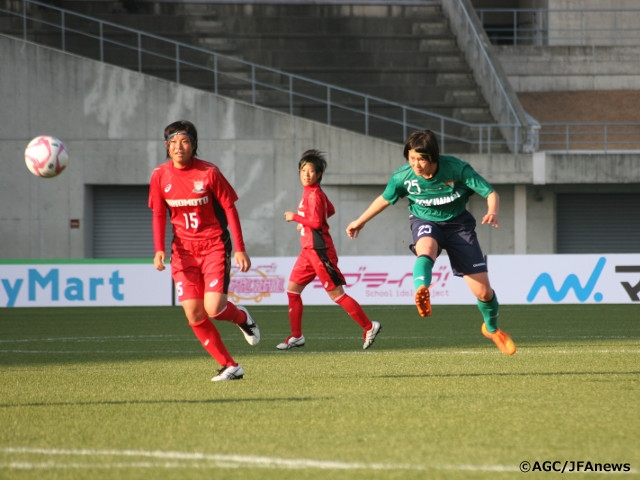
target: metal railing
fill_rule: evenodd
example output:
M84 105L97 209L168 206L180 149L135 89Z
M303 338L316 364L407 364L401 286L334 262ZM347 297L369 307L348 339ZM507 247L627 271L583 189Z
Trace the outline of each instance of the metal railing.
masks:
M489 9L481 8L476 11L490 40L494 44L522 45L595 46L618 46L629 45L636 46L640 44L640 9L619 9L609 8L587 9Z
M519 125L478 124L470 123L383 99L256 64L247 61L66 10L34 0L11 1L14 9L0 8L0 14L20 20L15 33L25 40L51 45L62 50L131 69L241 100L365 134L403 143L412 130L428 128L439 134L442 151L466 151L476 153L489 153L497 151L517 151L519 143L517 135L510 141L505 140L499 131L510 128L519 129Z
M501 130L502 135L513 145L512 152L526 151L531 152L535 149L537 131L530 123L516 96L498 62L492 58L492 50L487 40L481 24L474 10L470 0L443 1L443 10L448 17L453 31L456 35L458 43L472 69L476 82L480 87L489 104L491 112L501 125L505 125Z
M596 152L640 151L640 123L542 123L528 122L532 130L526 143L516 136L508 143L500 133L506 128L522 131L521 123L473 124L263 66L84 15L68 11L34 0L11 0L0 7L1 32L19 36L25 40L52 45L64 51L124 67L248 102L370 135L403 143L410 132L417 129L429 128L439 135L443 152L494 153L507 150L517 152L522 144L532 145L534 150L566 152L580 150Z
M539 149L549 152L567 153L572 152L596 152L613 153L636 152L640 149L640 123L634 122L619 122L615 123L548 123L542 124L539 136Z

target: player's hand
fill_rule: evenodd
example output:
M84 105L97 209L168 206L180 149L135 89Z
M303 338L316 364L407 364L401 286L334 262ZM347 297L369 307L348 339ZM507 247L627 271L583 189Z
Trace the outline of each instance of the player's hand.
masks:
M165 260L166 260L164 251L157 251L155 255L154 260L154 264L155 268L159 271L161 271L165 270Z
M234 258L236 265L241 272L247 272L251 266L251 262L250 258L246 252L234 252Z
M288 223L289 222L293 221L293 217L295 213L296 212L289 211L285 211L287 212L284 212L285 219Z
M353 239L358 237L360 231L364 226L364 224L361 224L357 221L352 221L348 226L346 229L346 232L349 237L349 238Z
M498 228L499 224L498 223L498 219L497 214L493 213L487 213L482 219L482 224L488 224L495 227L496 228Z

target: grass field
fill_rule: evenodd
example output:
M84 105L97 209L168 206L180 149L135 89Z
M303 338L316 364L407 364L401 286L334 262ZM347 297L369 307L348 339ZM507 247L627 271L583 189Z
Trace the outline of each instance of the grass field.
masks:
M640 478L640 307L636 305L564 305L556 306L502 306L501 327L512 335L519 349L513 357L504 355L480 334L481 318L474 306L436 306L432 318L420 319L413 307L365 307L372 318L381 321L383 329L373 347L363 352L360 328L338 307L305 307L305 348L280 353L274 347L289 334L286 307L252 307L252 312L262 331L262 342L253 348L246 344L237 326L216 322L230 350L245 370L244 380L216 383L209 381L218 368L195 339L179 308L28 308L0 310L0 479L239 479L453 479L554 478L559 472L520 473L521 462L556 462L556 468L578 462L629 464L631 471L614 477ZM569 478L611 478L611 474L583 472Z

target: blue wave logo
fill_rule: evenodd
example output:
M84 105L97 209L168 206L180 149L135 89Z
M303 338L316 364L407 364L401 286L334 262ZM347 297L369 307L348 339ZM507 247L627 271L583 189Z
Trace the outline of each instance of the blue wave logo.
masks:
M527 297L527 302L532 302L542 288L546 288L548 294L553 302L561 302L572 288L579 302L585 302L591 295L606 263L605 257L601 257L598 261L592 273L584 287L582 286L578 277L574 274L568 275L559 290L556 291L552 277L546 272L538 276L533 285ZM597 302L601 302L604 299L602 293L595 293L592 298Z

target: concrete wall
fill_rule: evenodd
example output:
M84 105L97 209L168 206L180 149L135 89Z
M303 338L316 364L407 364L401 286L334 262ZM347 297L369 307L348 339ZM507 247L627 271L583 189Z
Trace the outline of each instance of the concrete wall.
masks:
M0 109L3 119L0 128L0 259L90 258L92 227L90 185L147 185L153 167L165 160L161 134L166 125L180 118L192 119L199 129L199 156L217 163L241 196L238 206L250 256L289 256L298 253L298 239L294 226L283 221L283 211L295 209L301 193L296 164L302 151L316 147L328 153L329 167L322 184L339 211L330 221L340 255L407 254L410 241L406 205L402 202L386 210L367 226L358 240L349 240L344 232L346 225L360 214L383 189L391 172L403 163L402 146L279 113L0 35ZM469 155L464 157L495 186L502 200L499 230L483 226L477 228L485 253L554 253L555 232L554 195L568 185L575 191L640 191L640 159L635 155L620 155L612 162L608 156L589 155L549 156L539 155ZM42 133L60 137L70 150L70 166L60 177L40 180L29 173L22 158L27 141ZM486 210L485 201L474 195L468 208L479 218ZM80 219L80 229L69 229L69 219Z
M239 208L250 255L291 255L299 250L295 227L284 222L283 211L296 208L301 192L296 165L300 155L307 148L319 148L328 153L329 171L355 170L354 159L366 158L367 183L380 184L383 173L388 175L401 161L401 146L257 107L119 68L67 54L0 35L0 54L3 64L0 74L0 108L4 119L0 127L0 258L83 258L90 255L91 235L91 200L87 186L108 184L147 185L153 168L165 160L161 134L168 123L183 118L192 120L199 129L199 151L201 156L219 165L240 195ZM42 134L50 134L63 139L70 153L70 166L60 176L52 179L40 179L30 174L24 164L23 153L29 139ZM388 217L406 229L406 214L400 207ZM378 252L395 253L391 240L385 237L377 242ZM80 229L69 229L69 219L80 219ZM340 223L335 232L336 239L343 239L344 226ZM351 217L347 212L348 205L339 205L343 219Z
M633 90L640 89L640 46L624 46L620 47L598 46L494 46L494 49L506 75L516 92L574 91L579 90Z

